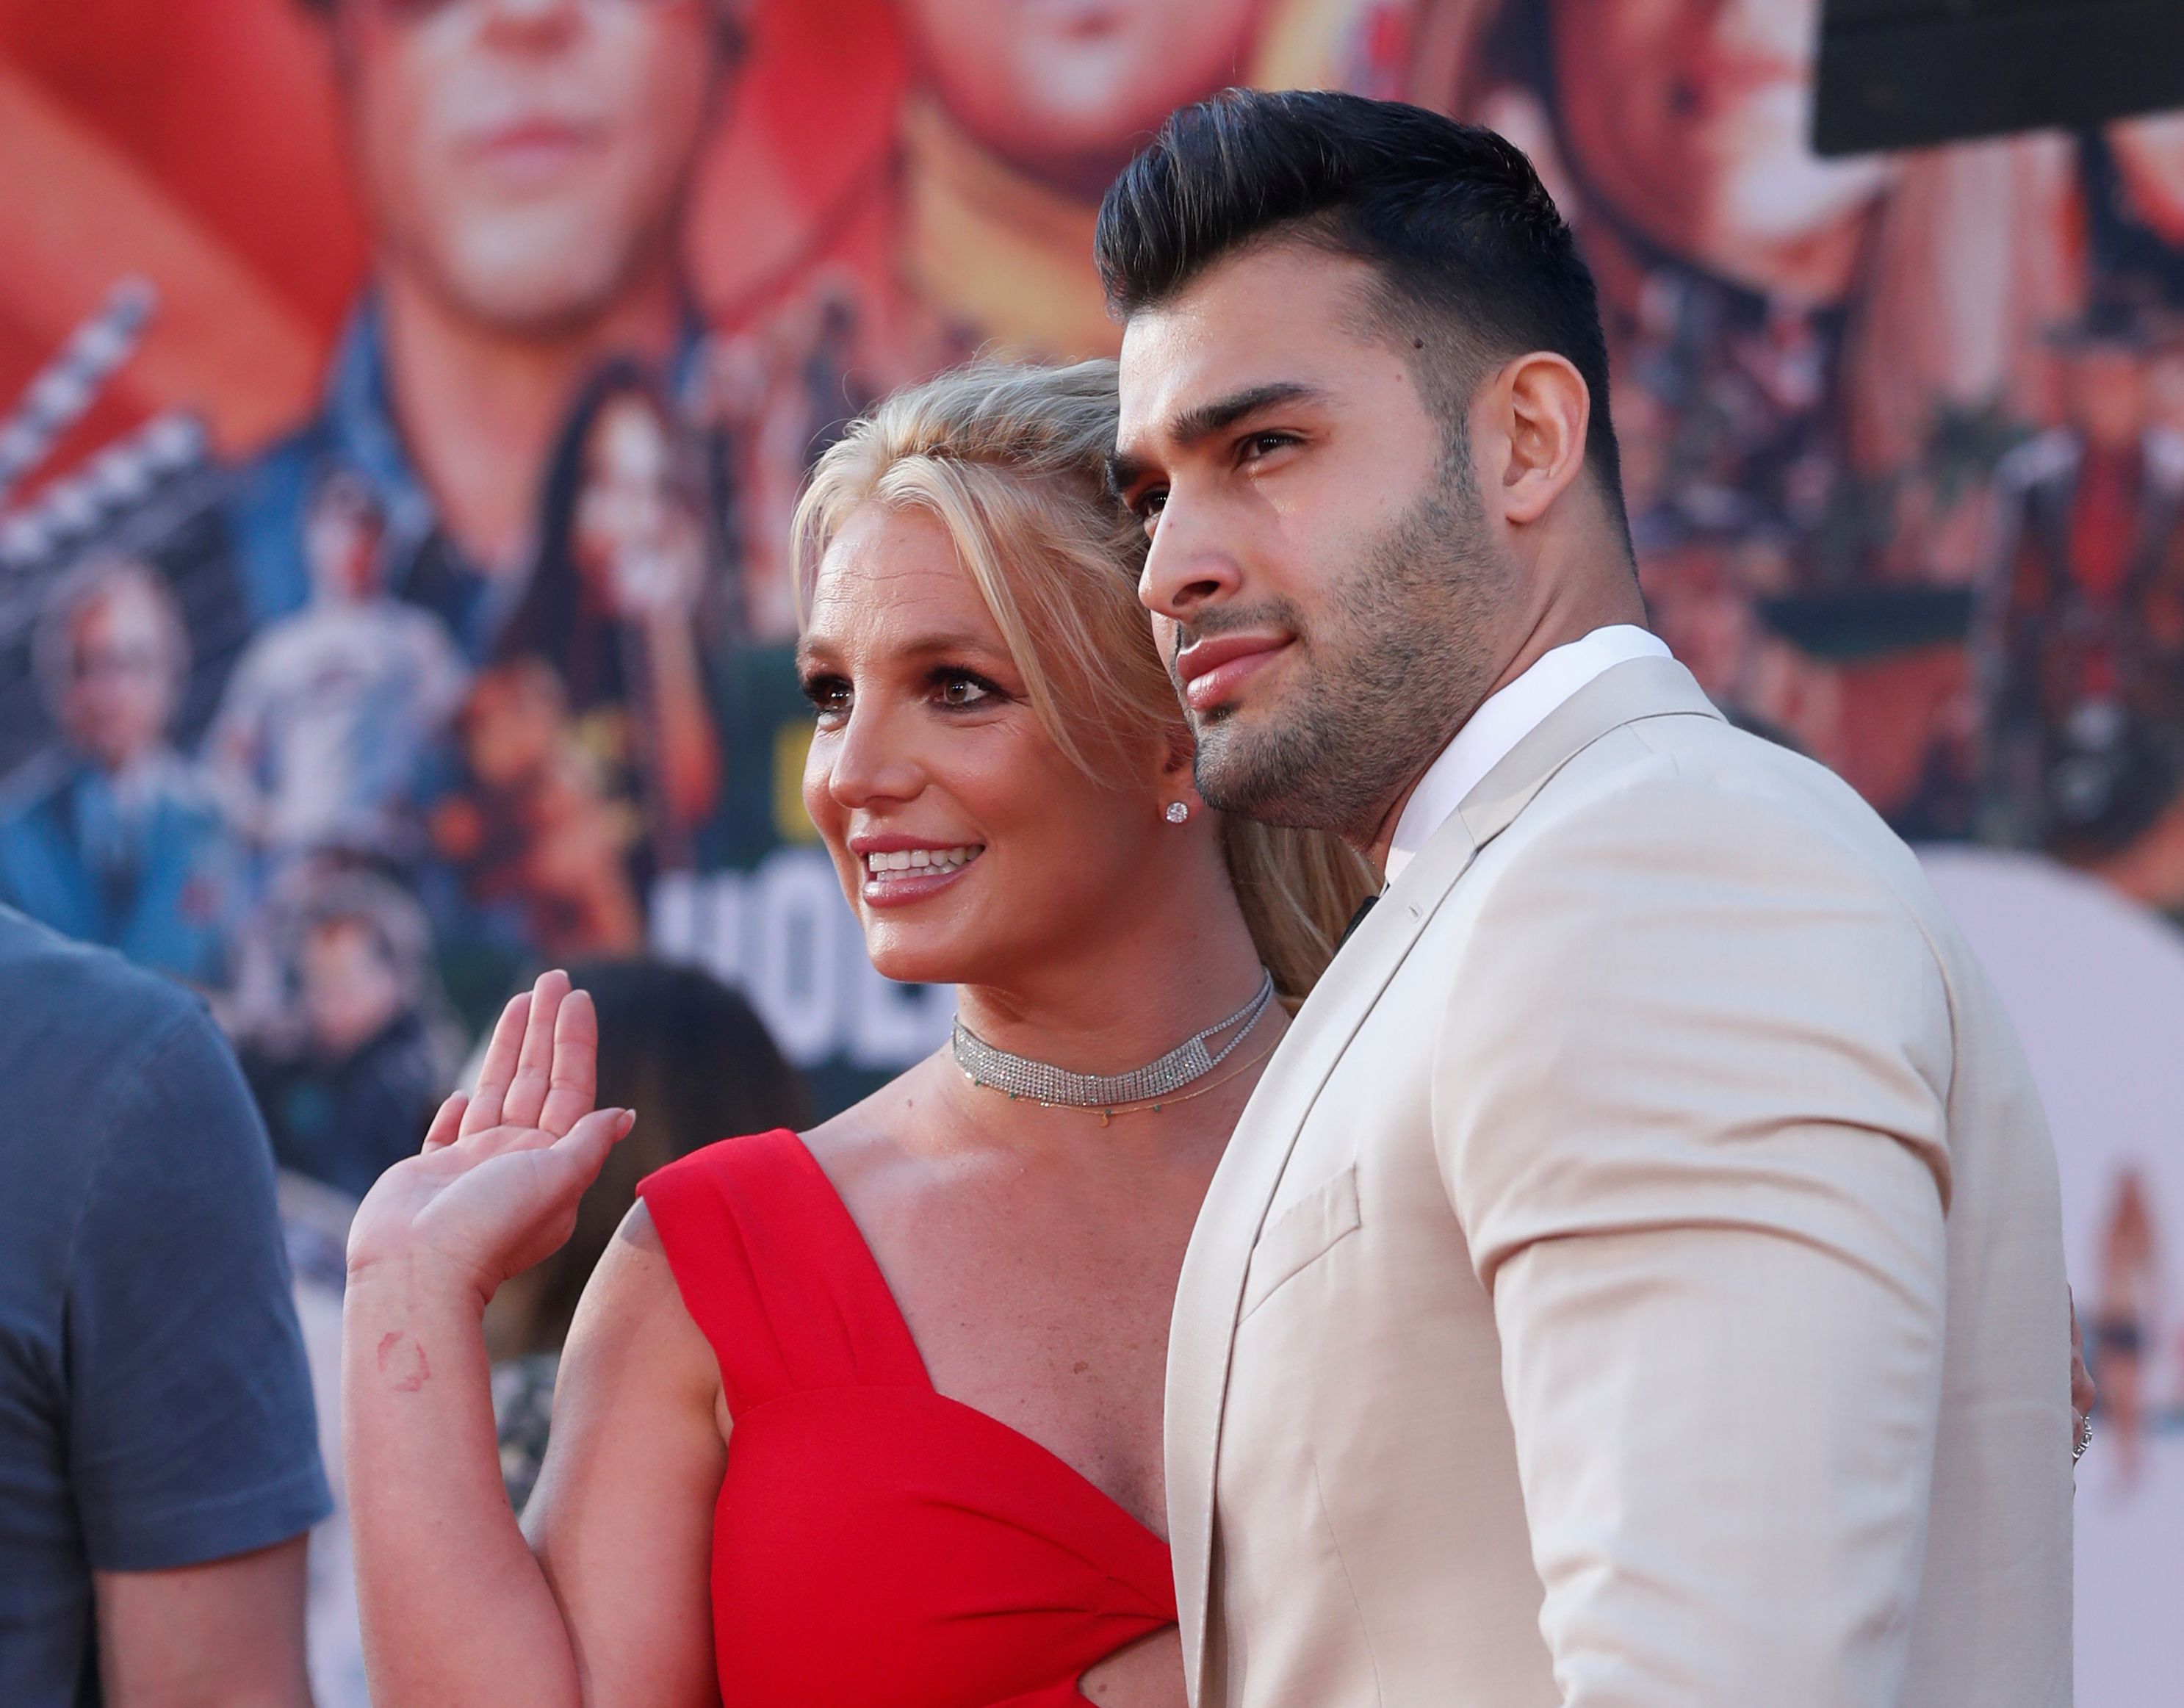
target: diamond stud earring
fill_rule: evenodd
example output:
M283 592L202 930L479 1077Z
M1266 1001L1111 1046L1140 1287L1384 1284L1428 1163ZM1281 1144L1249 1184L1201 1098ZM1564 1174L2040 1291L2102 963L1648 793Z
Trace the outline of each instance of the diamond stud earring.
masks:
M1169 804L1165 809L1164 816L1169 823L1179 825L1186 821L1190 815L1190 808L1187 803L1178 800Z

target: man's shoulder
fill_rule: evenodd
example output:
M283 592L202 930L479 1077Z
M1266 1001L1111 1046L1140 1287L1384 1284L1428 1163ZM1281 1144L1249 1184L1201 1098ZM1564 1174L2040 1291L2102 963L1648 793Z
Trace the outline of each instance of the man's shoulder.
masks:
M1589 874L1588 891L1611 905L1662 882L1713 886L1726 906L1731 896L1774 893L1789 901L1815 887L1887 898L1892 912L1924 918L1937 910L1912 850L1849 785L1825 765L1766 738L1710 717L1647 719L1615 730L1558 772L1510 826L1494 863L1522 890L1528 880L1574 868Z
M1479 856L1435 922L1428 974L1467 1039L1496 1038L1516 1015L1540 1038L1589 1049L1607 1026L1623 1048L1673 1059L1736 1041L1749 1015L1790 1017L1789 1032L1810 1038L1836 1031L1907 1051L1932 1084L1944 1082L1968 963L1953 929L1913 853L1843 781L1809 759L1713 720L1662 719L1618 729L1557 776Z
M1696 798L1713 798L1749 811L1840 812L1848 787L1825 767L1791 748L1717 717L1682 711L1636 718L1613 726L1569 756L1542 783L1510 821L1506 834L1522 842L1607 818L1673 814Z
M0 1051L19 1059L9 1081L20 1088L20 1074L36 1075L42 1064L51 1064L56 1049L73 1057L106 1060L110 1066L154 1048L180 1030L215 1030L201 998L165 977L136 966L111 949L73 940L4 905L0 905L0 1010L16 1017L4 1035L13 1047Z
M201 999L184 988L132 965L114 951L70 939L10 908L0 905L0 1012L9 1017L0 1031L0 1081L8 1086L9 1120L0 1123L0 1171L19 1184L25 1207L35 1199L40 1228L71 1227L103 1177L115 1177L159 1198L164 1188L157 1181L139 1180L133 1164L118 1171L108 1166L118 1144L136 1157L157 1156L186 1130L192 1155L224 1149L222 1127L248 1124L210 1119L199 1109L179 1123L156 1104L177 1082L193 1086L225 1070L223 1043Z

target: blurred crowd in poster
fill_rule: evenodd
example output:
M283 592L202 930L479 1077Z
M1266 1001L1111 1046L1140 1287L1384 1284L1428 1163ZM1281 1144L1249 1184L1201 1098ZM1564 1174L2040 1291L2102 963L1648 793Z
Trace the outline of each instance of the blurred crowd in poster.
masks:
M1576 226L1601 286L1639 558L1657 625L1731 715L1832 765L1908 837L2036 850L2153 910L2184 915L2184 114L1888 156L1822 161L1808 147L1818 0L0 0L0 398L18 398L0 438L0 897L204 988L243 1051L285 1161L353 1192L397 1150L505 992L543 964L655 949L740 983L827 1109L933 1047L948 1025L949 993L889 987L872 974L796 793L807 728L793 678L788 522L808 463L873 398L982 348L1066 358L1115 349L1088 257L1099 192L1168 108L1230 84L1333 86L1415 100L1501 128L1530 152ZM2143 1244L2164 1210L2141 1195L2113 1216Z

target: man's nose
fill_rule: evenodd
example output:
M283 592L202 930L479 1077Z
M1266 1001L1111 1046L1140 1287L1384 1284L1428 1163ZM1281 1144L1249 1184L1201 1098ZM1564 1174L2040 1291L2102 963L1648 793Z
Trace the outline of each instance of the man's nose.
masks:
M1240 570L1229 542L1201 508L1178 503L1172 496L1157 521L1140 578L1140 602L1153 613L1186 623L1207 607L1234 597L1240 585Z

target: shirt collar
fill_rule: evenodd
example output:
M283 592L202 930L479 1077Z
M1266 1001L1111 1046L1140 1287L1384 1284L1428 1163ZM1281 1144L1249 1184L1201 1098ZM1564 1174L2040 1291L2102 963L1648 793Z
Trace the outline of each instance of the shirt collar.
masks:
M1648 631L1627 624L1606 626L1544 654L1525 670L1482 703L1421 778L1398 820L1386 860L1385 876L1391 883L1500 760L1552 714L1596 677L1616 665L1641 658L1672 656L1667 645Z

